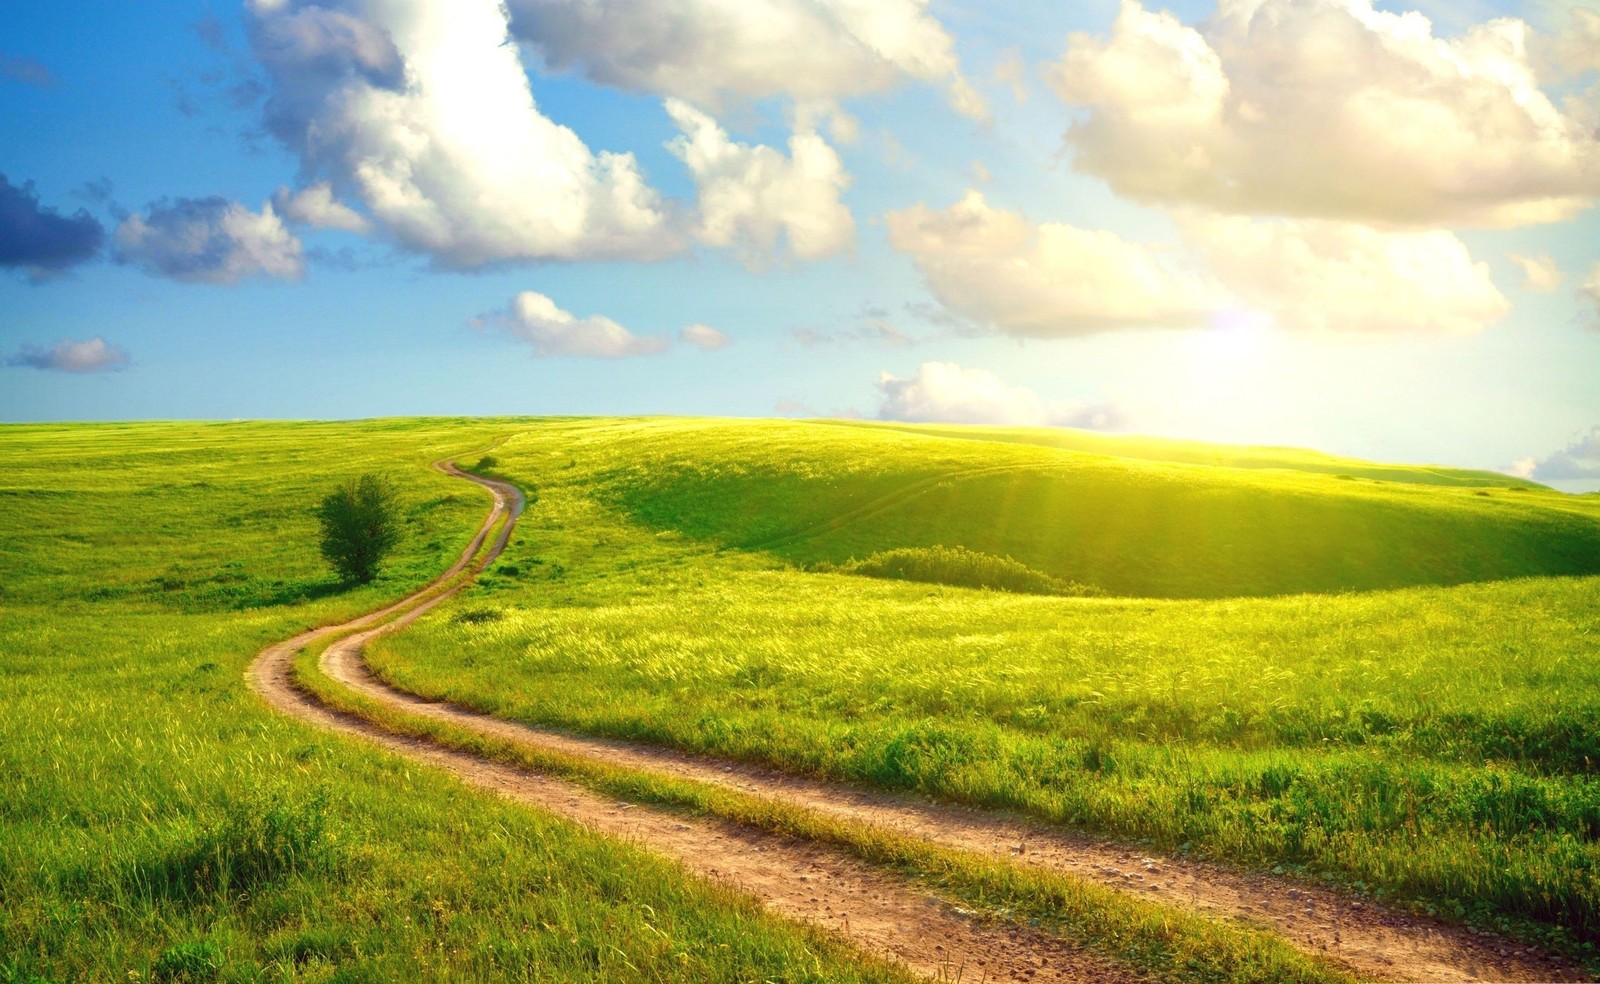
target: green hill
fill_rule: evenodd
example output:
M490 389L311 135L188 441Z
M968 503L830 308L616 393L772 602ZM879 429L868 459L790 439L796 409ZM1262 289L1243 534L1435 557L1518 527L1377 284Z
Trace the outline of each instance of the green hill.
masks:
M1600 572L1600 513L1591 502L1490 473L1385 465L1289 450L1220 447L1053 430L659 420L635 423L608 436L596 476L608 501L645 524L745 550L764 550L799 564L840 563L899 548L945 546L1012 558L1047 575L1129 597L1217 597L1379 589Z

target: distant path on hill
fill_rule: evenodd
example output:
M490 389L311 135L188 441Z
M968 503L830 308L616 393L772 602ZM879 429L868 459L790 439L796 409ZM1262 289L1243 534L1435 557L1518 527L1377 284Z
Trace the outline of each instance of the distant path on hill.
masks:
M697 818L615 801L571 783L503 765L439 744L394 734L356 716L328 708L294 682L293 664L301 649L343 635L333 648L349 655L374 636L399 629L463 590L505 548L524 503L521 491L511 484L463 472L442 461L437 469L488 488L495 503L464 553L438 578L400 601L348 622L312 629L262 651L247 671L250 685L276 709L311 724L368 741L417 761L446 769L469 784L576 821L601 833L632 841L678 861L693 874L718 880L750 895L776 914L821 927L880 958L906 967L920 976L940 980L1132 984L1140 978L1060 939L962 914L949 902L837 849L782 837L714 819ZM503 518L498 536L484 549L485 542Z
M506 544L524 502L514 485L464 473L442 462L435 467L488 488L496 502L468 549L445 574L400 602L347 623L309 631L263 651L251 668L251 682L268 701L290 715L375 742L417 760L439 765L478 786L577 820L598 831L631 839L678 860L693 872L731 882L780 914L826 927L925 976L970 980L1119 981L1130 976L1057 939L970 920L947 903L838 850L770 835L734 824L613 802L568 782L516 769L438 744L393 734L356 716L330 710L294 684L292 666L297 651L324 639L340 637L322 653L322 670L351 690L402 711L556 753L730 788L982 856L999 856L1144 895L1152 900L1270 929L1305 950L1329 956L1365 978L1408 981L1566 981L1587 979L1570 965L1510 941L1380 906L1317 885L1148 853L1007 814L916 800L883 791L812 781L741 763L690 756L670 749L548 731L416 696L376 678L361 660L362 646L378 635L398 630L465 588ZM506 521L488 550L478 553L500 518ZM914 484L911 495L946 476ZM877 499L851 513L883 506Z

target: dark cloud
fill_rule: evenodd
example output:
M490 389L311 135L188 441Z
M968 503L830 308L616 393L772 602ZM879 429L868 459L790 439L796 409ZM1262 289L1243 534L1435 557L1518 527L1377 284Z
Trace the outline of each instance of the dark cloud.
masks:
M39 88L50 88L57 85L58 81L51 71L43 64L33 59L7 56L0 53L0 76L8 79Z
M9 366L82 374L118 371L129 366L129 357L124 351L99 337L84 340L63 339L49 348L25 345L4 363Z
M152 204L145 215L131 215L116 230L115 256L118 262L136 264L150 273L189 283L232 284L253 275L297 280L305 270L304 246L286 228L269 203L258 213L219 196L198 199L180 199Z
M115 191L115 187L110 177L103 177L97 180L84 182L72 191L72 196L76 199L94 205L108 205L112 203Z
M1583 480L1600 478L1600 426L1596 426L1586 434L1581 434L1565 447L1541 459L1524 459L1513 466L1514 473L1542 482L1558 482Z
M57 209L42 206L31 181L18 186L10 184L5 175L0 174L0 267L26 269L34 279L44 279L94 257L99 251L105 239L105 231L100 221L82 209L69 216L63 216Z

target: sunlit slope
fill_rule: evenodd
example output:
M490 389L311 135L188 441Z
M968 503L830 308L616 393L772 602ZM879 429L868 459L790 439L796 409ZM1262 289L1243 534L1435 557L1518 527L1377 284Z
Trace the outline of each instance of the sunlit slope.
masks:
M1357 590L1600 572L1600 509L1593 503L1534 488L1479 488L1380 481L1322 472L1185 464L1092 454L1017 441L957 440L907 429L810 423L666 420L595 429L588 453L616 462L598 473L602 496L645 524L738 548L768 550L796 563L841 562L887 549L943 545L1008 556L1053 576L1133 597L1211 597ZM1438 472L1441 480L1468 482L1472 473Z
M1496 472L1425 465L1383 463L1331 455L1309 449L1221 444L1156 437L1111 434L1070 428L1002 427L972 425L906 424L851 421L829 421L836 426L894 430L952 439L1027 444L1129 459L1253 469L1278 469L1425 485L1545 489L1538 483Z

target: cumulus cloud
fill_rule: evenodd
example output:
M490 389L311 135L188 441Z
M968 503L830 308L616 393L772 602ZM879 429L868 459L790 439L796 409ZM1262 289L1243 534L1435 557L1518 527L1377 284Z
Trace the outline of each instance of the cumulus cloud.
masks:
M55 208L42 205L30 181L18 186L10 184L5 175L0 173L0 267L24 269L35 279L43 279L97 256L105 238L105 231L98 219L81 209L69 216L64 216Z
M697 185L698 212L696 239L717 247L735 247L748 266L758 267L774 256L789 255L806 260L818 260L849 248L854 243L854 220L839 198L851 181L837 152L813 131L797 130L789 141L789 157L768 146L738 144L708 115L679 99L668 99L665 108L683 133L668 144L669 150L686 164Z
M295 280L304 274L304 254L301 242L289 232L269 202L258 213L219 196L198 199L181 199L153 204L146 215L131 215L120 224L115 233L115 254L118 261L139 266L149 273L188 283L231 285L252 275Z
M592 153L577 134L540 113L499 0L457 0L446 5L425 0L250 0L251 45L271 84L264 116L268 129L298 155L308 180L330 182L330 202L334 196L363 205L371 219L405 248L426 253L444 267L471 267L507 261L603 258L657 259L680 249L666 204L647 183L631 153Z
M1557 289L1563 278L1563 274L1553 258L1548 255L1536 255L1507 254L1509 259L1523 272L1523 287L1528 290L1548 293Z
M1185 241L1206 260L1217 279L1244 305L1271 315L1278 327L1288 330L1348 332L1412 331L1466 335L1475 333L1506 314L1511 305L1491 281L1487 264L1474 261L1464 243L1449 231L1387 232L1354 223L1319 220L1256 220L1242 217L1191 215L1179 219Z
M509 0L513 31L553 69L576 71L604 85L680 98L717 111L726 103L786 95L802 102L826 102L885 90L906 79L946 85L953 108L979 119L987 114L981 98L961 76L952 38L927 10L927 0L692 0L664 4L655 0Z
M1566 219L1600 195L1600 150L1591 125L1557 104L1540 87L1529 51L1531 28L1506 17L1478 25L1459 37L1437 37L1423 14L1377 11L1370 0L1222 0L1216 15L1199 30L1132 0L1124 0L1110 37L1073 34L1063 60L1052 68L1048 79L1061 99L1087 111L1067 131L1078 169L1106 180L1117 193L1147 202L1196 204L1229 212L1350 219L1397 225L1516 225Z
M487 314L473 320L472 325L479 328L493 327L502 329L533 346L534 355L540 357L572 356L598 358L616 358L660 352L668 346L665 338L636 336L614 320L597 314L580 318L561 308L548 296L532 291L524 291L515 295L508 309Z
M1348 332L1411 331L1471 334L1504 316L1510 304L1493 284L1486 264L1474 261L1462 240L1445 231L1396 232L1331 220L1264 220L1189 211L1176 215L1181 241L1170 249L1130 243L1113 234L1056 223L1032 224L1020 213L993 208L974 190L954 206L939 212L920 204L886 216L893 247L909 255L938 301L960 318L1016 336L1061 337L1137 327L1196 327L1210 323L1222 312L1247 308L1268 315L1285 330ZM1178 261L1187 258L1200 269L1188 271Z
M363 235L370 230L370 224L366 218L334 198L331 186L327 181L293 192L281 186L272 198L276 210L289 221L318 228L338 229Z
M699 323L694 323L683 328L680 334L680 339L684 342L700 349L708 351L724 348L732 341L725 333L707 325Z
M1586 433L1578 435L1565 447L1543 458L1529 457L1514 462L1509 471L1517 476L1543 482L1571 481L1600 478L1600 425Z
M964 368L951 362L925 362L912 377L901 378L884 371L876 384L881 396L879 418L886 420L1017 426L1061 426L1100 429L1116 429L1126 425L1125 415L1115 405L1071 402L1047 402L1025 387L1012 386L990 371Z
M1175 269L1159 249L1125 241L1110 231L1087 230L1060 223L1032 224L1020 213L990 207L981 193L970 189L958 203L940 212L919 204L886 216L893 248L910 256L935 296L949 309L966 318L1018 336L1061 337L1131 327L1196 325L1204 322L1226 299L1210 279Z
M86 374L121 370L129 364L129 357L125 352L99 336L85 340L62 339L49 348L25 345L5 361L8 366L31 368L39 370Z

